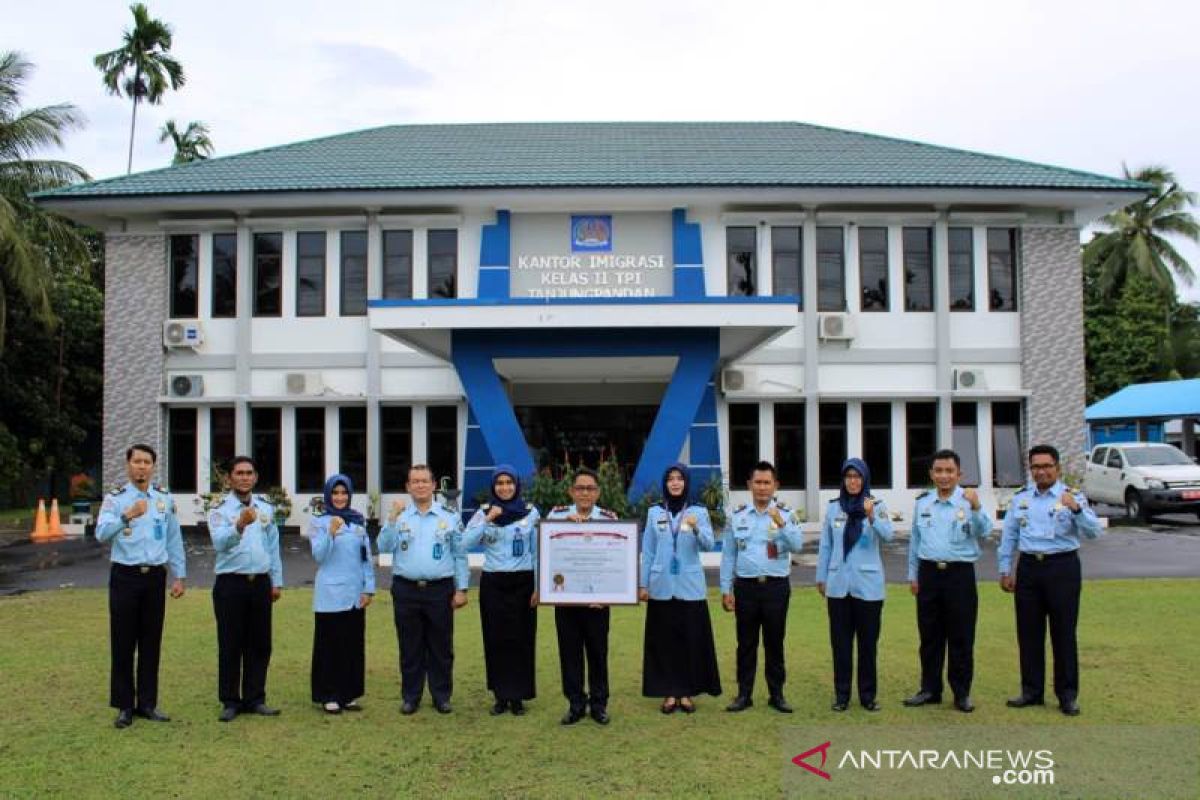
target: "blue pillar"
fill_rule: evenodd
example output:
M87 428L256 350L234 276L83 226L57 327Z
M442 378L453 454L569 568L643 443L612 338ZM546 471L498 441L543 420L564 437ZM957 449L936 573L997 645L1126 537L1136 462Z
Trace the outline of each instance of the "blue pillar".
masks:
M510 297L510 254L511 250L510 219L510 212L506 210L498 210L496 223L482 226L480 248L478 298L503 299Z
M686 222L686 209L678 208L672 211L674 278L674 294L676 298L699 298L706 296L700 225Z

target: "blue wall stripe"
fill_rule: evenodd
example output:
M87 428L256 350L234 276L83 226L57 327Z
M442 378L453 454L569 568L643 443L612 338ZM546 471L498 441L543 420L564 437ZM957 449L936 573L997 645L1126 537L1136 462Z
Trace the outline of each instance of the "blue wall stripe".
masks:
M481 298L503 299L508 298L510 293L509 274L511 242L510 229L510 213L505 210L498 210L496 223L483 225L481 230L480 253L477 294Z
M705 289L700 224L686 222L686 209L678 208L672 211L674 282L674 296L678 298L704 297L706 293Z

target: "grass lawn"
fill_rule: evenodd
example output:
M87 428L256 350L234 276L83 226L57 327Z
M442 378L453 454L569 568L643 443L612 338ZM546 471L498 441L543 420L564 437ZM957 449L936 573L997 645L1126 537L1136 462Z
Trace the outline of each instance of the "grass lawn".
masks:
M307 700L312 624L310 591L289 589L275 609L274 657L268 681L268 701L284 709L281 718L240 718L229 725L217 723L215 626L208 591L194 591L168 605L161 679L162 705L175 719L164 726L138 720L130 730L115 731L107 699L109 661L106 593L101 590L66 590L0 599L0 666L6 706L0 724L0 796L114 796L147 795L240 797L263 794L296 797L377 794L445 797L779 795L783 733L787 726L817 723L892 725L1170 723L1194 724L1200 711L1200 580L1093 581L1085 585L1080 636L1083 717L1067 720L1053 707L1020 711L1004 708L1004 699L1019 689L1012 600L992 584L981 584L973 716L942 708L904 709L899 700L918 687L918 667L914 601L904 586L890 586L880 646L881 713L870 715L855 707L843 716L830 713L831 668L824 606L811 588L793 592L787 643L788 695L797 712L789 718L767 709L760 668L755 708L736 716L721 711L735 690L733 620L711 599L725 696L699 699L697 715L662 717L657 701L640 697L643 609L614 608L610 653L613 724L604 729L588 720L568 729L557 724L566 704L560 694L552 610L540 610L538 696L526 717L488 717L476 594L457 617L454 715L439 716L426 700L417 716L399 715L398 659L389 596L384 592L368 613L368 672L364 714L327 717Z

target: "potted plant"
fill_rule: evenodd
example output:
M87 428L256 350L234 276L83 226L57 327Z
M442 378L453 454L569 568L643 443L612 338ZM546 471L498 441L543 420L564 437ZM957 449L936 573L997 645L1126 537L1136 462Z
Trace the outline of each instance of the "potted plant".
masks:
M73 476L70 480L69 494L72 504L71 514L89 515L91 511L91 504L95 496L95 485L91 478L82 472Z
M368 491L368 507L367 512L366 527L368 535L373 537L378 535L380 528L380 522L379 515L381 500L381 493L377 490Z
M264 498L275 508L275 515L274 520L277 527L282 528L290 517L292 512L292 500L284 487L280 486L270 486L264 494Z

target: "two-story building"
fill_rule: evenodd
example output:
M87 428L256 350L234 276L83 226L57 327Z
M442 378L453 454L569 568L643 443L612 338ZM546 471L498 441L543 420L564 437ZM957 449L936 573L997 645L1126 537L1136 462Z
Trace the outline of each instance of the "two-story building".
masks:
M795 123L582 123L392 126L288 145L66 188L40 197L41 204L106 233L105 485L121 480L123 447L141 439L161 446L161 476L181 499L208 489L210 466L243 451L256 457L264 486L278 483L303 500L336 470L353 476L361 507L372 490L388 501L403 490L406 464L424 462L462 487L469 508L494 463L511 462L524 474L565 459L592 462L612 451L629 467L632 492L656 485L665 465L682 457L702 481L719 474L739 500L750 466L762 457L778 464L784 497L815 515L838 486L840 464L849 453L870 462L875 490L902 511L927 481L928 458L939 445L958 449L968 479L989 494L1025 481L1023 450L1033 439L1051 441L1073 458L1084 451L1084 370L1079 242L1081 225L1142 195L1144 187L1130 181L901 140Z

